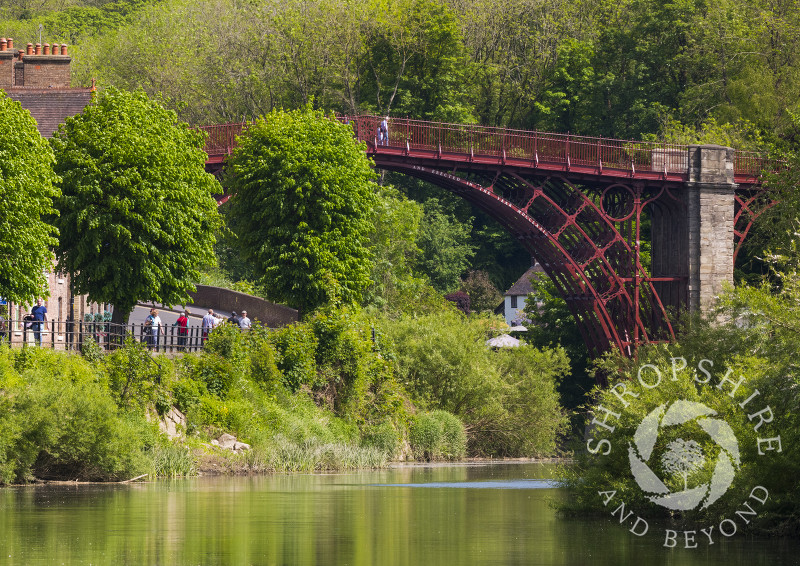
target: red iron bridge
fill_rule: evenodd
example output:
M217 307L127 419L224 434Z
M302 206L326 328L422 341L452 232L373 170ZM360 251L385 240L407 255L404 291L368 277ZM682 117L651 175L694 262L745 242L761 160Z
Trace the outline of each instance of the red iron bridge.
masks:
M614 347L631 356L638 344L674 340L673 318L686 310L708 309L726 281L732 284L734 261L755 219L773 204L762 183L762 171L774 171L781 165L756 154L718 146L653 143L394 118L389 120L388 139L379 139L380 116L339 116L351 127L377 168L406 174L445 188L487 212L522 244L550 277L576 319L590 352L595 355ZM201 127L207 134L208 171L218 172L248 124L227 124Z

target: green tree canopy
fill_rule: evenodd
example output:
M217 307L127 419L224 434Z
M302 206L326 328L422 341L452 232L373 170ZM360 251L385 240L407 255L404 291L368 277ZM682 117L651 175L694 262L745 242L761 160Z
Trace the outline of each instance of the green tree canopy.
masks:
M51 268L52 254L50 250L57 242L55 228L41 219L54 214L53 201L59 194L55 184L57 177L53 171L54 154L39 132L35 121L28 111L22 109L19 103L8 98L0 90L0 208L0 297L17 302L32 302L36 296L47 294L47 282L43 274Z
M115 321L123 320L139 300L151 300L168 304L185 302L199 276L198 265L212 262L215 236L222 223L212 193L221 191L213 176L205 173L204 136L178 121L175 113L164 108L141 91L131 92L109 89L79 115L67 120L52 139L56 157L56 172L62 176L62 196L55 202L60 215L55 222L61 233L57 254L60 269L73 273L73 286L76 293L87 293L92 301L114 303Z
M422 254L420 269L428 275L434 288L443 293L456 289L460 282L461 275L468 270L471 260L474 255L474 247L469 240L472 218L465 223L459 221L445 211L436 198L430 198L424 205L425 213L418 241Z
M270 299L284 302L308 312L334 299L357 304L370 283L371 256L369 250L370 218L375 196L370 182L375 176L361 144L355 141L351 128L312 109L310 105L291 112L275 111L257 120L241 138L228 166L231 197L229 213L231 227L238 236L244 259L252 263Z

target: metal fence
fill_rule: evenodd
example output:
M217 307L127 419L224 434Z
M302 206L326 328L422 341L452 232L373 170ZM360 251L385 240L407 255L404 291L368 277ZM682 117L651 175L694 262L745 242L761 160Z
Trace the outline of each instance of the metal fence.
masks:
M152 332L152 328L141 324L116 324L108 322L54 321L39 323L21 320L6 321L6 330L0 330L0 344L13 347L30 346L38 346L67 351L71 350L80 351L82 346L89 340L93 341L103 350L110 351L121 347L128 336L147 345L152 351L170 353L194 352L202 349L206 339L201 326L188 326L185 334L180 334L178 327L164 325L157 327L158 333Z

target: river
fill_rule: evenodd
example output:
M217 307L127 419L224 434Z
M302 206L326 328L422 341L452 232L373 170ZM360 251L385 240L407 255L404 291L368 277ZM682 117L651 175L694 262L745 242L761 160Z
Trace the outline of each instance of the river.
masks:
M433 565L577 565L669 565L770 566L800 564L799 541L740 538L720 540L691 549L665 549L656 533L635 537L611 518L565 519L558 517L550 504L564 494L552 482L554 467L548 464L502 463L453 465L403 466L377 471L331 474L199 478L138 484L16 487L0 490L0 564L32 566L37 564L94 565Z

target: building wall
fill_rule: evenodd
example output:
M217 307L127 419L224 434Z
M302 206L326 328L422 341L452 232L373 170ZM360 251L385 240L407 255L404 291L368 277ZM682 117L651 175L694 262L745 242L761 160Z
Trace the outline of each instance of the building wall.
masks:
M517 299L517 307L512 309L512 296L506 295L504 298L504 314L506 323L510 326L513 326L525 319L523 311L525 307L527 295L514 295Z

